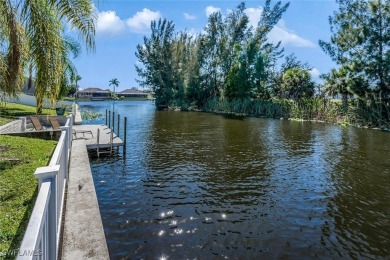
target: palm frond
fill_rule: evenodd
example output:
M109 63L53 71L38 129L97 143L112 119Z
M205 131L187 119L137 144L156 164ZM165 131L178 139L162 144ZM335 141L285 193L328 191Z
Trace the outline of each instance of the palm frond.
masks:
M23 7L23 14L27 17L29 22L26 26L29 40L30 52L30 56L36 68L35 95L37 99L37 114L41 113L42 109L42 100L45 94L49 95L53 105L60 88L60 81L62 70L62 49L63 45L62 32L62 23L58 18L58 14L57 10L43 0L28 0Z
M72 27L78 30L80 39L82 39L85 43L88 51L95 51L95 43L94 39L95 33L95 27L97 20L97 13L93 3L91 0L50 0L56 6L59 11L60 17L61 19L65 19Z
M11 6L9 1L4 0L0 0L1 27L0 32L0 40L3 51L0 54L0 89L5 93L14 97L20 89L23 81L23 68L25 60L27 47L26 46L25 32L18 19L17 10L12 6Z

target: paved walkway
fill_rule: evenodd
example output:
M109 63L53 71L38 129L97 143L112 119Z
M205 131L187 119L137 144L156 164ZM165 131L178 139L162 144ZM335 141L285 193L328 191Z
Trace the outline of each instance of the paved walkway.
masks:
M73 140L70 160L68 184L63 236L62 251L62 259L66 260L83 259L109 259L108 251L97 198L89 161L86 145L86 140L83 139Z
M13 133L17 132L21 132L23 131L22 124L22 120L14 120L4 125L0 126L0 134Z

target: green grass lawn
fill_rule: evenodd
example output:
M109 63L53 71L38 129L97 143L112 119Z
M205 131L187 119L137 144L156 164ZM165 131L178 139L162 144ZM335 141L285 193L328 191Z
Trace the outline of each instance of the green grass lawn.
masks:
M22 116L35 115L36 113L36 108L32 106L29 106L20 104L5 102L1 102L0 105L0 126L17 119ZM55 110L47 109L43 109L43 114L48 115L56 115L56 114Z
M35 169L47 165L57 142L38 139L12 136L4 135L0 135L0 259L7 258L15 258L12 256L4 256L4 253L13 251L18 249L21 241L33 208L37 194L37 180L34 176ZM0 126L16 119L21 116L32 115L36 114L35 107L11 103L0 103ZM44 109L45 114L54 115L56 110Z
M51 141L21 137L1 135L0 150L0 245L0 253L18 248L22 239L26 227L37 195L37 180L34 176L35 169L47 165L58 141Z

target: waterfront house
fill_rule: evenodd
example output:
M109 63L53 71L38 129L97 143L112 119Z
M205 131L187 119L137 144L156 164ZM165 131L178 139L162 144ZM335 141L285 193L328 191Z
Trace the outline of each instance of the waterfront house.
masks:
M77 96L78 98L82 98L99 99L107 99L111 98L111 95L109 91L98 88L94 88L90 87L80 91L78 91Z
M146 93L139 90L135 88L130 88L132 89L126 89L120 92L119 92L115 94L119 97L130 98L147 98L149 94L149 93L146 92Z

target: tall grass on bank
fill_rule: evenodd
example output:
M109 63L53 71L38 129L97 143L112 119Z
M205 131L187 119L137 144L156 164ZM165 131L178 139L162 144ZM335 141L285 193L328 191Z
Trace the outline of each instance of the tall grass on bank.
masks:
M357 99L350 102L349 107L348 113L351 124L358 125L366 125L371 127L390 128L390 102L381 101L376 96L370 96L367 100Z
M283 107L288 111L287 117L292 119L313 120L328 122L336 122L343 113L340 102L329 100L331 99L314 98L309 99L293 100L282 100Z
M258 117L266 117L275 118L282 117L286 116L287 112L281 103L268 100L252 100L248 99L240 100L234 100L230 101L228 100L224 100L210 99L206 104L203 110L207 112L222 113L228 113L240 115L246 115Z
M348 107L343 107L340 100L334 100L325 98L315 97L316 98L293 100L284 99L264 100L252 100L248 99L240 100L226 100L210 99L202 109L207 112L220 113L260 117L275 118L286 118L302 120L311 120L322 121L331 123L346 124L371 127L390 128L390 104L372 98L367 100L357 99L353 100L348 103Z

